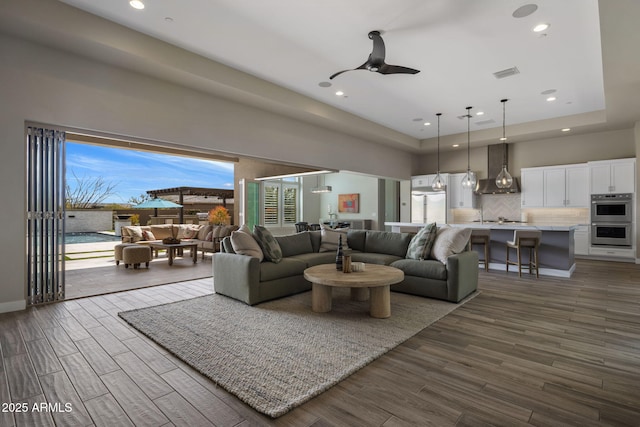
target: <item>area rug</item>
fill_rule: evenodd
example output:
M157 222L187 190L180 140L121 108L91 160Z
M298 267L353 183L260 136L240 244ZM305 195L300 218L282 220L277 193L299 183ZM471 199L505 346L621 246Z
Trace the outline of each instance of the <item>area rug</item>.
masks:
M315 314L311 309L311 291L251 307L228 297L214 294L178 302L118 313L120 317L188 364L255 409L274 418L280 416L336 384L463 304L477 293L458 304L391 292L391 317L387 319L373 319L368 314L368 302L350 301L348 289L334 289L332 312Z

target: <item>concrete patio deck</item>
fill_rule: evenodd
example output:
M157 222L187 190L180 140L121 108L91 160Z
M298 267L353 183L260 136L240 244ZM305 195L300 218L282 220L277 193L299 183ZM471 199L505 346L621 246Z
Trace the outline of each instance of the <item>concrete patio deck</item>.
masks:
M137 269L127 268L121 263L117 267L114 258L114 246L119 242L100 242L96 243L66 244L65 279L65 293L66 299L71 299L160 285L203 278L212 277L212 256L208 253L204 259L199 255L197 264L194 264L189 256L176 258L173 265L169 267L165 252L160 252L159 257L152 260L148 269L144 267Z

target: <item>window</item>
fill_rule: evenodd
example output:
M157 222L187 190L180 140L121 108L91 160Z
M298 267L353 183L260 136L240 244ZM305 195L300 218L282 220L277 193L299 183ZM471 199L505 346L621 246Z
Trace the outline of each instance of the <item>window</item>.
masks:
M300 220L299 210L300 203L299 199L300 193L300 184L297 178L296 179L265 181L263 183L263 193L264 219L263 224L268 227L278 227L291 226Z

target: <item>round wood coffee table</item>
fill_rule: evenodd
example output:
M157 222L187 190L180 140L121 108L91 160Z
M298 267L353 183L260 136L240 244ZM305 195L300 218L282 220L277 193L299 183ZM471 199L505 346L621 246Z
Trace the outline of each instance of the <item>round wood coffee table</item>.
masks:
M325 264L307 268L304 272L304 277L312 283L312 311L317 312L330 312L332 305L332 287L351 287L351 299L359 301L366 301L368 287L370 295L370 316L376 318L387 318L391 316L390 299L390 285L400 282L404 279L403 271L393 267L374 264L366 264L365 271L345 273L336 269L335 264Z

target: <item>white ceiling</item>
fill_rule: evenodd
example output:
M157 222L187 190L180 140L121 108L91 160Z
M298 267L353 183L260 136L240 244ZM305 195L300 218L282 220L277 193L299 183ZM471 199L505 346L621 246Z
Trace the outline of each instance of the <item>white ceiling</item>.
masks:
M513 125L571 116L600 117L586 114L605 109L598 0L534 0L538 10L526 18L513 18L512 13L527 2L508 0L329 0L312 2L296 0L180 0L145 0L146 8L140 11L130 7L128 1L60 0L66 3L258 77L420 140L436 137L435 113L442 112L441 135L466 133L466 121L456 118L465 114L465 107L474 106L472 113L483 111L484 116L473 116L471 131L492 128L499 137L502 124L502 98L507 98L507 125ZM420 69L417 75L382 75L361 70L345 73L333 80L330 88L319 87L335 72L360 66L371 52L372 44L367 35L370 30L382 30L387 52L386 63ZM498 81L492 73L515 66L521 73ZM542 36L531 31L534 25L545 22L552 25ZM541 92L555 88L557 101L549 102ZM552 120L554 128L563 127L562 120ZM343 90L348 97L335 96L337 90Z

